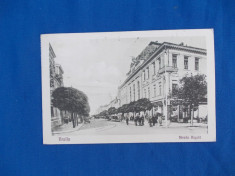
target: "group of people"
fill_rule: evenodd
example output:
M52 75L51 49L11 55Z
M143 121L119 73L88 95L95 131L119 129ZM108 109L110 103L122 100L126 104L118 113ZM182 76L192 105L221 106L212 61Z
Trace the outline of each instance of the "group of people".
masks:
M127 116L125 117L126 123L128 126L130 120L134 120L135 124L135 126L143 126L145 122L146 119L147 121L148 122L150 127L155 126L158 122L159 126L162 126L162 123L163 117L161 113L157 113L152 116L147 114L148 113L144 114L141 114L141 116L138 112L135 116L130 116L132 117Z

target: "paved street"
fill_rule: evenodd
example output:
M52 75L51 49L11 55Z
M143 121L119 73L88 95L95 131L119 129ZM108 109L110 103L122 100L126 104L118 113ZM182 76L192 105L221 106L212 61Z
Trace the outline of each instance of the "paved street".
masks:
M207 125L205 124L196 124L195 122L194 127L190 127L190 124L180 123L171 123L169 127L167 128L164 126L159 126L149 127L148 123L146 121L144 126L136 126L135 127L134 122L131 121L129 125L126 125L125 121L119 122L112 121L108 121L103 119L93 119L95 120L91 120L91 123L85 124L78 130L68 133L65 134L68 135L72 135L70 136L77 135L126 135L137 134L141 135L146 134L203 134L207 133Z

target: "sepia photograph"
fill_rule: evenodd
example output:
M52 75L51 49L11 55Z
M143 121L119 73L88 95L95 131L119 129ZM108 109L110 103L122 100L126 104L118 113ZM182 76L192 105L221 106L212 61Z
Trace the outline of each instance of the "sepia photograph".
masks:
M163 142L211 142L216 141L215 89L214 46L213 30L208 29L186 30L141 31L119 32L82 33L60 34L41 34L42 89L43 125L43 144L50 144L122 143Z

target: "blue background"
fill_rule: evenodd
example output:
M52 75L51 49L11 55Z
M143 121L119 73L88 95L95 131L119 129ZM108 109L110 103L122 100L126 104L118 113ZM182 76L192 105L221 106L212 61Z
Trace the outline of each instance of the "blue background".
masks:
M235 1L219 0L189 0L185 1L179 0L161 0L157 1L145 0L104 0L52 1L46 0L20 1L0 0L0 96L0 119L0 175L17 175L21 176L52 175L128 175L132 176L145 175L226 175L235 175L234 115L235 83L235 71L234 67L235 63L234 51L235 37ZM215 43L216 84L217 143L168 143L124 144L71 145L54 145L50 146L42 144L41 68L40 55L40 34L49 33L105 32L110 31L155 30L178 29L196 29L199 28L214 28Z

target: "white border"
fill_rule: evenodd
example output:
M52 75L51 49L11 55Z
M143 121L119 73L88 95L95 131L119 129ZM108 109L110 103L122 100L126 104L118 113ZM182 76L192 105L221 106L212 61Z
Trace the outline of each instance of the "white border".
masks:
M215 101L215 74L214 51L214 33L213 29L192 29L188 30L171 30L149 31L114 32L86 33L53 34L41 34L41 60L42 82L42 93L43 127L43 144L83 144L106 143L135 143L158 142L211 142L216 141L216 124ZM179 139L179 136L185 136L185 134L178 134L144 135L100 135L94 136L90 135L68 136L70 139L70 141L59 141L59 136L52 136L51 131L51 127L50 123L51 119L50 114L50 96L49 55L49 43L52 38L60 36L61 37L71 36L72 35L76 35L76 37L90 39L100 39L105 38L109 39L114 38L123 38L146 37L159 37L196 36L206 36L207 56L208 100L208 134L200 134L201 139ZM63 137L67 137L64 134Z

